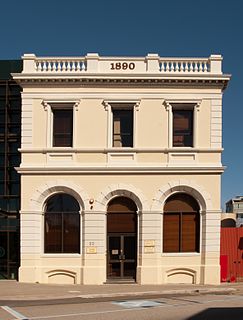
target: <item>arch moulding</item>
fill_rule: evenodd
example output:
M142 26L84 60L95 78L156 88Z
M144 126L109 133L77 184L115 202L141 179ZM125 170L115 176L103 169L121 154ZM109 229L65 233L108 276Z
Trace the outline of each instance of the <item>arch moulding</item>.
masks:
M200 208L201 211L204 212L207 210L211 210L212 208L212 201L211 196L204 188L197 184L193 181L187 180L179 180L175 181L171 181L166 184L159 189L154 198L153 201L151 210L154 211L159 211L163 210L164 204L166 199L171 195L176 192L184 192L191 195L192 196L198 201Z
M103 189L98 196L95 203L95 209L98 211L106 212L108 202L113 198L118 196L122 196L127 197L134 201L137 206L139 212L149 210L148 200L142 192L142 191L138 189L132 185L122 184L112 184Z
M52 195L59 192L64 192L68 194L73 196L78 202L80 206L81 209L84 210L88 207L89 197L86 191L79 186L69 181L63 180L56 180L54 181L49 181L42 185L38 187L38 188L32 196L30 200L30 208L37 211L43 211L43 206L47 198Z

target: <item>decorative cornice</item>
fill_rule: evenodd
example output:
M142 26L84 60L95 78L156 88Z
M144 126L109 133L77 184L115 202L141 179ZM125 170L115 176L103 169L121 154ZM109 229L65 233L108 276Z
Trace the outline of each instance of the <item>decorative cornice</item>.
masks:
M16 82L23 86L28 85L39 85L43 86L48 85L48 86L53 85L65 86L69 85L92 86L110 86L117 87L115 86L124 87L130 86L137 87L146 86L150 87L173 86L209 86L218 87L224 90L225 89L230 78L229 76L213 77L207 76L207 78L199 77L186 76L180 77L171 75L166 77L167 76L152 78L153 77L148 78L136 77L129 78L121 77L117 78L113 77L79 77L63 76L55 77L47 76L43 77L34 75L16 76L14 78Z
M170 110L171 106L170 102L169 102L166 100L165 99L163 103L165 106L165 110L168 112Z
M43 99L42 104L44 108L44 111L47 111L49 106L49 104L44 100Z
M133 105L136 111L139 111L140 103L141 103L141 99L137 100L129 99L111 99L107 100L104 100L103 103L105 111L108 111L110 106L111 108L113 104L123 104L125 106L126 104Z
M123 167L125 166L117 167L112 166L110 167L105 166L93 167L89 166L83 167L70 166L60 167L62 166L56 167L51 166L49 167L25 166L27 167L16 167L17 172L21 174L41 174L45 173L52 174L59 174L63 175L68 174L155 174L166 174L170 173L181 174L185 174L192 173L197 174L204 173L219 174L223 173L226 167L222 166L190 166L186 167L178 166L164 167L158 166L148 166L144 167L140 166Z
M167 112L168 111L174 106L172 105L181 104L189 104L193 106L194 106L195 110L198 111L199 111L201 103L202 103L202 99L194 99L196 100L188 99L177 99L169 100L167 99L163 101L163 103Z
M81 101L81 99L77 100L72 100L68 99L68 100L63 99L53 100L49 99L51 100L42 100L42 104L44 108L45 111L47 111L49 106L54 105L59 105L68 104L73 106L76 112L77 110L78 112L78 108Z

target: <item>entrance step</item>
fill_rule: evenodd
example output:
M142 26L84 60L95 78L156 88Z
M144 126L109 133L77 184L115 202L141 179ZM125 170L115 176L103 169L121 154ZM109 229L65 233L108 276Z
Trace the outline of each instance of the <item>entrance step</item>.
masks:
M108 280L104 283L107 284L136 284L136 281L133 279L106 279Z

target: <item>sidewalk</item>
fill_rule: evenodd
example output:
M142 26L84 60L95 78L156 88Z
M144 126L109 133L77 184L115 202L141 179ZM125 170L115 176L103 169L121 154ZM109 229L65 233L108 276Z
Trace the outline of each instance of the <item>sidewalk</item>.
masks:
M8 280L0 280L0 301L23 301L46 300L52 300L74 298L91 299L127 297L154 296L188 294L208 294L212 293L221 294L230 294L240 292L243 294L243 283L224 283L218 286L181 284L150 285L128 284L115 284L93 285L65 285L20 283L16 281Z

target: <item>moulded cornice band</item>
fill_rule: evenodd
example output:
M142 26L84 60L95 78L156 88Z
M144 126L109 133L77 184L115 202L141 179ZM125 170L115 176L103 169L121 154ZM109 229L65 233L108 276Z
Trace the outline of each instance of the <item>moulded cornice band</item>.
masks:
M152 153L150 152L157 153L171 153L169 152L183 153L187 152L188 154L197 152L198 153L220 153L225 149L221 148L185 148L181 147L179 148L44 148L46 149L40 148L22 148L18 149L19 152L24 153L44 153L42 154L49 153L69 153L67 154L74 153L116 153Z
M67 173L68 174L72 173L73 174L108 174L112 173L127 174L156 173L202 173L200 172L207 173L223 173L226 167L222 166L202 167L171 167L123 167L113 167L115 166L109 167L75 167L70 167L16 167L17 172L23 174L34 173L38 174L39 173L49 172L47 173L63 174Z
M208 76L206 78L202 76L187 76L183 75L183 77L177 75L173 75L160 77L136 77L136 74L132 77L103 77L96 77L92 76L88 77L73 76L65 75L57 77L49 76L38 76L34 75L27 75L21 76L17 75L13 75L15 80L22 85L29 85L37 83L39 85L54 83L60 85L75 84L93 86L91 85L108 86L117 86L115 85L124 86L130 85L137 86L149 86L174 85L191 86L189 85L198 86L206 85L213 86L222 87L223 91L227 86L227 84L230 79L230 76Z

